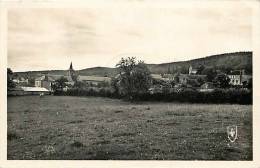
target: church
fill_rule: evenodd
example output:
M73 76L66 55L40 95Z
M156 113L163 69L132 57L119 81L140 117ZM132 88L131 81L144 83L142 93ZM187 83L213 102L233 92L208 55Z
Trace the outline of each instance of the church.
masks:
M112 79L108 77L94 76L85 76L78 74L80 73L74 70L72 62L71 61L69 68L66 73L66 75L60 75L48 74L44 74L40 76L35 79L35 86L38 87L43 87L51 91L51 85L57 80L61 78L62 77L66 78L69 81L65 83L69 86L74 86L74 85L77 81L82 82L96 86L100 83L104 83L105 82L110 84L111 80Z
M68 81L67 84L74 86L72 85L76 84L74 83L78 81L78 76L76 72L73 68L72 61L69 68L69 69L67 73L67 76L66 77Z
M72 86L78 81L94 85L95 86L96 86L100 83L105 82L109 83L111 82L111 78L107 77L95 76L88 76L78 75L80 74L76 72L73 68L72 62L71 62L67 75L67 80L68 80L67 84L72 85Z

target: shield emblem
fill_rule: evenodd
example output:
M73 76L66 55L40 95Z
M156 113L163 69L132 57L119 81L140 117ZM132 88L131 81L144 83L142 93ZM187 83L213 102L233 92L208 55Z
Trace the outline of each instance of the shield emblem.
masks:
M231 142L235 142L235 141L237 138L237 126L228 126L227 129L228 138Z

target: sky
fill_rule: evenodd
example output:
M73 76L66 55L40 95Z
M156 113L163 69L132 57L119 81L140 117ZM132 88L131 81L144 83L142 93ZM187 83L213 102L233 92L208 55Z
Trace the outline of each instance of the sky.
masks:
M68 69L71 60L75 70L99 66L114 67L121 57L135 56L138 60L143 60L147 63L161 63L181 61L204 57L209 55L240 51L252 51L252 22L251 17L252 13L251 8L245 5L213 5L204 0L203 5L185 6L170 7L128 6L123 8L119 7L75 8L14 8L8 10L8 66L14 71L43 70Z

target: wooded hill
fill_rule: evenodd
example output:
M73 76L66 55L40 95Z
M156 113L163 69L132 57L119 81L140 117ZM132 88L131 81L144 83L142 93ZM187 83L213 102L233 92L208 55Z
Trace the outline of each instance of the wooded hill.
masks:
M157 74L168 73L174 73L179 72L184 73L188 73L188 69L190 65L195 68L200 66L204 66L204 68L212 68L220 70L224 72L229 72L227 71L233 70L244 69L246 74L252 75L252 52L235 52L233 53L227 53L209 56L202 58L185 61L176 62L159 64L147 64L148 68L150 69L151 73ZM77 71L80 75L100 76L104 76L113 77L118 73L116 68L100 67L95 67L91 68L88 68ZM20 72L16 72L17 75L26 77L27 76L33 77L38 76L42 74L61 75L67 75L67 70L48 70L46 71L34 71Z

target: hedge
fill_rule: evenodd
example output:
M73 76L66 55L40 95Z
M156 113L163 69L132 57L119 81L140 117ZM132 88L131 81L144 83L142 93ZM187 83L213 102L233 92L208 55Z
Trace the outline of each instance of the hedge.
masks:
M177 102L198 103L214 103L221 104L225 103L232 104L252 104L253 101L252 96L252 91L248 90L240 89L216 89L215 91L211 92L201 92L194 90L185 90L180 92L166 93L144 94L140 95L136 95L134 98L135 100L150 101L158 101Z
M101 88L102 89L96 88L91 88L89 89L69 89L66 91L56 90L54 93L54 95L63 96L96 96L103 97L118 98L122 98L111 89L107 89Z
M153 101L176 102L199 103L214 103L221 104L225 103L230 104L252 104L253 100L252 90L229 88L231 89L217 89L211 92L201 92L194 90L189 89L182 91L178 92L166 93L158 93L152 94L148 93L136 95L132 96L132 100L137 101ZM119 95L116 93L111 89L95 89L89 88L91 89L70 89L66 92L62 91L58 91L54 92L55 95L74 96L94 96L114 98L124 98L123 96Z

